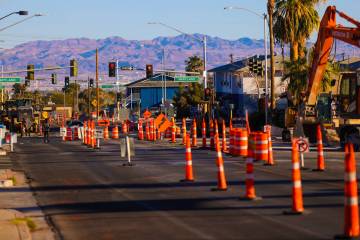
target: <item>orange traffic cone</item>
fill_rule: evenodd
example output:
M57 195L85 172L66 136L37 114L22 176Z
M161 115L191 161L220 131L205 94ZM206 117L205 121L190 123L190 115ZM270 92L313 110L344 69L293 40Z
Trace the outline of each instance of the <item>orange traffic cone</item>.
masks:
M193 121L193 125L192 140L192 147L197 147L197 128L196 119L194 119Z
M202 124L202 147L205 148L206 148L207 144L206 131L206 123L204 118L203 117Z
M292 191L292 210L290 211L285 211L284 214L302 214L304 210L303 205L302 187L300 166L298 144L296 143L296 139L292 139L292 164L293 168L292 173L293 186Z
M228 152L227 146L226 133L226 127L225 120L223 120L222 131L222 151L225 152L223 153Z
M359 220L358 197L357 187L356 166L356 162L354 152L353 144L347 143L345 146L345 192L344 190L345 196L345 205L344 203L345 211L345 216L344 235L335 236L335 238L348 239L352 239L360 236L359 227Z
M194 180L192 164L192 159L191 146L190 137L188 134L186 137L186 152L185 159L186 157L185 175L185 179L181 180L183 182L193 182Z
M312 170L315 171L324 171L325 169L325 164L323 148L322 135L320 123L317 127L317 169Z
M142 121L139 121L138 132L138 139L140 140L144 140L144 136L143 125Z
M240 198L240 199L251 200L260 200L261 198L256 196L255 190L254 179L254 175L253 171L254 167L253 161L254 163L254 150L253 145L249 143L248 146L248 150L246 160L246 179L245 181L246 185L246 189L245 196Z
M186 120L184 117L182 120L182 125L183 139L183 145L186 145L187 129L186 131Z
M145 126L146 134L146 140L148 140L149 142L150 138L150 133L149 126L149 122L146 122L146 128Z
M215 148L214 133L214 122L211 118L210 123L210 148L213 149Z
M107 125L104 129L104 133L103 131L104 136L104 140L110 139L109 138L109 131Z
M267 163L263 164L268 166L272 166L276 163L274 163L273 153L272 144L271 131L269 130L267 131L268 139L268 159Z
M171 143L176 143L176 127L174 118L172 118L172 122L171 133Z
M119 133L118 126L114 126L112 130L112 138L114 139L118 139L119 137Z
M84 127L83 125L84 129L84 130L83 134L84 132L83 140L83 144L86 145L87 138L86 140L87 136L86 132L87 130L87 121L84 121Z
M227 189L227 185L224 168L222 154L221 150L220 145L219 135L215 135L216 152L217 152L216 162L218 169L217 175L218 183L217 188L211 190L217 191L215 190L222 191L226 191Z
M150 131L149 136L149 141L152 141L153 139L154 133L153 122L154 121L150 120L149 127Z

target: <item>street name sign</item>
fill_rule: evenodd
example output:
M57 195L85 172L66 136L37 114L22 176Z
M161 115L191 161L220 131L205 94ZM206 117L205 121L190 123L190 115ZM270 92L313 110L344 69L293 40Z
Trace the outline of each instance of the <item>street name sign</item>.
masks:
M5 83L19 83L21 82L21 78L19 77L0 77L0 82Z
M177 82L197 82L199 81L199 77L197 76L175 76L175 77L174 81Z
M107 89L114 88L114 85L110 85L106 84L108 85L101 85L102 90L103 89Z

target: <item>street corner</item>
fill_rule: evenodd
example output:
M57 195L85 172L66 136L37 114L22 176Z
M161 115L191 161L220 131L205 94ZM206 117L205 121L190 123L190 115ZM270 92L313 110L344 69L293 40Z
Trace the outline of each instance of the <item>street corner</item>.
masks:
M31 230L33 227L32 220L26 217L20 212L15 210L9 209L0 209L0 239L23 240L30 240L32 239L31 234Z

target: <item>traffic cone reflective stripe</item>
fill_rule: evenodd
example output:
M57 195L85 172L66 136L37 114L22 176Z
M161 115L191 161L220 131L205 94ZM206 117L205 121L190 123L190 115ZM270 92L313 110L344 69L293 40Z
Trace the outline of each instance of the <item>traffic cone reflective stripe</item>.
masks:
M204 118L203 117L202 124L202 147L205 148L206 148L207 143L206 134L206 123Z
M174 143L176 142L176 127L174 118L172 118L172 122L171 133L171 142Z
M304 211L303 204L302 188L301 179L300 165L298 147L298 143L297 145L295 138L292 142L292 168L293 168L292 172L293 188L292 192L293 202L292 211L295 213L301 213Z
M268 161L266 165L267 165L271 166L275 164L274 162L273 153L272 144L271 131L267 131L268 137Z
M317 127L317 161L317 171L324 171L325 169L325 164L323 148L322 135L320 123Z
M354 151L353 144L347 144L347 152L345 156L345 222L344 235L347 237L359 237L359 220L358 197L357 183L356 172L356 164Z
M146 128L145 126L146 132L146 140L148 140L149 142L150 138L150 133L149 126L149 122L146 122Z
M185 156L186 160L185 173L185 177L184 181L194 181L194 178L192 164L192 157L191 146L190 137L188 134L186 137L186 151Z
M224 168L222 154L220 146L219 134L215 136L216 146L216 151L217 153L216 162L218 169L217 175L218 181L217 190L227 190L227 185Z
M193 147L197 147L197 126L195 118L193 121L193 126L192 141L192 145Z

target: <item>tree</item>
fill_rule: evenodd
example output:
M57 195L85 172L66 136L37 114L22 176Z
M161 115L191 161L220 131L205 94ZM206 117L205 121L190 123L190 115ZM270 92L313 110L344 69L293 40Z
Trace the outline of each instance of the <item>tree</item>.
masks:
M15 83L13 86L14 94L16 95L13 97L18 98L23 97L24 93L25 93L26 89L27 88L25 84Z
M315 8L315 4L317 4L320 0L276 0L275 4L275 8L273 16L274 18L274 36L277 41L282 44L290 44L290 57L291 61L297 61L299 56L304 57L306 40L307 40L313 31L313 30L317 28L319 24L319 17L318 13Z
M271 89L271 109L274 109L275 107L275 70L274 51L274 42L273 23L273 15L275 4L275 0L268 0L267 8L268 12L268 17L269 17L268 21L269 25L270 45L270 69Z
M204 89L202 84L196 83L192 83L187 87L180 86L173 99L175 108L177 109L177 117L180 118L186 117L190 117L191 111L191 107L195 107L199 105L204 97ZM193 56L185 60L186 68L184 69L188 72L197 72L201 74L203 71L203 67L204 65L202 59L197 56Z

